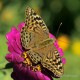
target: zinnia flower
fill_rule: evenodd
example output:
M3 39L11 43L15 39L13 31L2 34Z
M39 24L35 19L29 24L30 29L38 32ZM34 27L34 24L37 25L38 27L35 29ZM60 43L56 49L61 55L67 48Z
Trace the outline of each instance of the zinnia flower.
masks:
M42 71L40 65L34 66L32 66L32 64L24 49L22 47L20 39L20 32L22 27L26 25L23 23L22 23L18 25L18 29L17 29L14 27L12 28L10 32L6 34L6 37L8 41L7 43L8 47L9 54L6 55L6 59L10 62L13 63L13 71L11 75L11 77L15 80L51 80L52 79L51 76L46 74L45 76L45 74L40 71ZM60 53L61 58L63 55L62 49L58 47L60 46L57 45L57 42L54 43L55 46L58 50ZM51 34L50 34L50 38L56 38ZM63 58L62 62L65 63L65 61ZM34 72L33 70L35 69L36 70L37 68L37 71Z

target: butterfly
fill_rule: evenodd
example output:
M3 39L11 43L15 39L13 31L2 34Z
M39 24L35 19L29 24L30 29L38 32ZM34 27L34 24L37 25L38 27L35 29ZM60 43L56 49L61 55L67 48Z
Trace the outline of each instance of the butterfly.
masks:
M54 45L53 45L56 40L55 38L51 39L49 36L49 31L46 25L42 19L32 8L28 7L27 7L25 12L26 14L25 26L22 28L21 33L21 42L24 49L27 50L27 54L28 54L31 60L34 64L38 64L40 62L43 67L47 69L51 72L58 77L61 77L63 74L64 69L63 71L63 65L61 59L61 58L57 49Z

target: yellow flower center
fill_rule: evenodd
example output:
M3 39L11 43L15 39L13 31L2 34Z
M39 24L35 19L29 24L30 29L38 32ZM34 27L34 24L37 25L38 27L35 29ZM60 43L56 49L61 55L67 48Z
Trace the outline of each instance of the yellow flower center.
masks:
M39 64L35 66L33 66L33 65L27 53L28 52L23 52L22 56L24 59L23 64L26 66L30 66L33 72L34 70L36 72L37 71L41 71L41 67L40 64Z

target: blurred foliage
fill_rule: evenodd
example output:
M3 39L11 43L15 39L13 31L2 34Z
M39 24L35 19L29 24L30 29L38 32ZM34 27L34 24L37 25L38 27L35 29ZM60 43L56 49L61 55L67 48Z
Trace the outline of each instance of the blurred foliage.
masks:
M75 40L75 42L73 42L72 46L72 50L74 54L76 54L80 56L80 40Z
M8 53L7 46L6 42L7 42L6 38L5 36L7 32L9 32L12 26L17 26L20 22L24 22L25 20L25 8L28 6L32 7L38 14L42 16L42 17L49 29L51 33L53 33L57 38L58 37L58 42L60 47L64 50L65 56L67 60L67 62L64 68L65 68L64 75L63 77L58 80L80 80L80 70L79 72L80 64L80 0L0 0L0 69L5 67L5 66L7 62L5 59L5 55ZM0 70L0 80L11 80L10 75L12 71L12 69L8 70ZM57 37L56 35L58 29L61 22L63 23L58 32L58 36ZM56 78L55 80L57 80Z

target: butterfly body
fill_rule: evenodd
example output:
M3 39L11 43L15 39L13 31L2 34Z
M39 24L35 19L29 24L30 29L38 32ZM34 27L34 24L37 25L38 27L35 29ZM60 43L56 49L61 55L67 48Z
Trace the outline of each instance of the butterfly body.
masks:
M25 24L26 25L22 28L21 33L21 40L23 48L27 49L25 50L29 49L27 52L27 53L29 56L31 60L34 64L36 64L40 62L44 68L46 68L57 76L59 77L62 76L63 72L63 65L61 61L61 58L58 51L54 45L55 41L56 41L55 38L51 39L50 37L49 39L49 31L47 27L46 26L46 25L40 16L38 15L37 14L34 10L29 7L26 9L26 16L27 14Z

